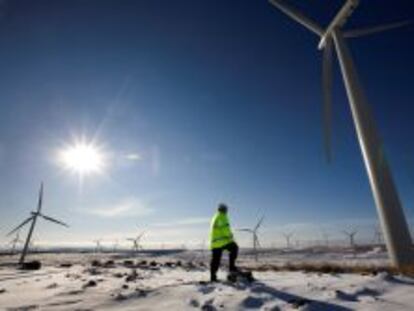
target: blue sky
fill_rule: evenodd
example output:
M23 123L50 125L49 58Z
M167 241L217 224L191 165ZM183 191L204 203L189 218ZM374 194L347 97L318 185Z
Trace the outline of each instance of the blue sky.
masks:
M99 237L108 242L148 230L147 245L202 243L208 236L208 220L214 212L217 203L223 201L229 203L233 227L251 226L262 213L267 214L263 229L267 244L278 243L282 238L280 232L294 230L300 240L316 236L323 230L340 237L340 230L355 226L365 231L367 238L376 219L376 213L351 118L340 74L336 63L334 89L334 162L328 166L324 158L321 131L321 60L316 37L284 16L265 1L127 1L1 1L0 46L0 241L7 241L4 235L35 208L37 192L41 179L45 182L45 212L71 224L70 230L43 223L36 234L39 243L60 244L88 243ZM412 59L414 26L354 41L350 43L367 94L374 111L407 216L414 217L414 153L412 115L414 63ZM80 186L78 177L63 170L55 156L63 147L81 137L98 144L107 156L107 168L102 174L86 176ZM350 28L414 17L414 5L409 1L380 1L362 3L348 24ZM325 25L341 5L341 1L312 0L291 2ZM139 155L139 159L129 159L131 154ZM245 243L246 237L238 235L239 240Z

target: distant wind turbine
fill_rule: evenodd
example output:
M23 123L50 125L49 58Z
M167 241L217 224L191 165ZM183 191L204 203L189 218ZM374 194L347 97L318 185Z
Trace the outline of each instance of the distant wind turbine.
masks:
M380 228L376 226L374 228L374 244L381 245L383 244L383 236Z
M119 241L117 240L115 240L113 246L113 251L114 253L117 252L119 244Z
M257 232L261 225L264 219L264 216L261 217L261 218L253 229L249 228L245 228L239 229L237 230L240 231L247 232L252 234L253 249L255 257L255 260L258 261L258 255L257 248L260 247L260 244Z
M329 239L330 237L328 233L323 229L322 229L321 233L323 241L324 241L325 245L325 246L329 247Z
M373 115L367 102L349 49L345 38L355 38L378 33L387 30L395 29L412 23L410 20L354 30L342 30L359 3L359 0L347 0L328 26L323 28L283 0L269 0L271 4L303 26L320 37L318 48L323 51L323 62L322 67L324 107L324 133L325 149L328 162L332 159L331 137L332 119L331 115L332 107L332 62L334 49L338 57L355 127L374 199L387 246L393 265L399 268L414 264L414 252L412 248L412 242L403 209L385 156L382 142L378 133Z
M137 237L133 238L127 238L127 240L133 243L132 248L132 250L136 253L138 252L141 247L142 250L142 246L140 244L141 239L143 236L145 232L140 233Z
M288 232L290 233L283 233L284 238L285 236L286 242L286 246L288 250L291 246L291 242L290 244L291 238L294 234L293 232Z
M96 244L95 249L95 253L100 253L102 251L101 240L102 239L96 239L98 240L94 240L95 244Z
M37 209L35 212L31 212L31 216L25 220L19 225L14 229L6 235L9 236L30 222L31 224L21 255L19 262L19 264L23 264L28 251L31 240L32 235L37 221L38 217L40 217L44 219L66 227L70 227L68 225L62 222L51 217L45 215L41 213L42 204L43 200L43 183L41 183L39 194Z
M17 231L16 234L16 236L7 244L11 245L11 254L13 255L15 252L16 248L18 244L23 243L23 242L20 238L20 231Z
M357 230L352 230L354 231L343 231L343 232L349 239L349 241L350 247L354 248L356 244L355 243L355 237L358 232Z

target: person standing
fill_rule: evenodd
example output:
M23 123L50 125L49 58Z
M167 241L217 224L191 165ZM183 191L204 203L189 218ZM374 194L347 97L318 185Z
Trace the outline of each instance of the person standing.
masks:
M221 259L223 251L225 250L229 252L229 269L230 273L239 271L235 264L238 254L239 247L238 246L234 239L233 233L232 233L228 216L228 208L226 204L220 203L216 212L211 221L210 234L210 248L212 252L211 262L210 269L210 280L213 282L217 281L217 272L220 266Z

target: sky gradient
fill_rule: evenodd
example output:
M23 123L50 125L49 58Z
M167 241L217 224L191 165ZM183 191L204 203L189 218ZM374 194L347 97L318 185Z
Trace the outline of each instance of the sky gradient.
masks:
M233 227L253 226L261 214L267 215L263 226L264 244L281 243L283 231L294 231L299 239L320 239L322 230L342 238L340 230L357 226L370 239L377 218L375 208L358 144L337 62L334 77L334 161L328 166L323 153L321 119L321 56L317 48L318 38L279 12L266 1L230 0L195 1L185 0L173 1L25 1L1 1L0 46L0 242L6 242L5 234L26 217L35 207L40 180L45 182L44 213L68 222L72 228L66 229L42 222L34 236L39 242L57 245L90 243L100 237L108 244L148 230L145 242L149 246L175 244L200 245L208 238L209 222L218 202L229 203ZM413 72L414 26L349 42L369 101L372 106L407 217L414 218ZM95 142L106 154L107 166L102 174L86 176L80 184L79 177L62 169L57 160L59 150L79 139ZM363 1L350 21L348 28L414 18L414 2L402 0L394 1ZM291 1L323 26L327 24L343 1L314 0L306 2ZM246 246L248 237L238 233L237 238Z

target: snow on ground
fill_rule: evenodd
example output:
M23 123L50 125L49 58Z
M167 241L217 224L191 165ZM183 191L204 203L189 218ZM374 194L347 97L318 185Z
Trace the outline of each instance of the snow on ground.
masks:
M202 263L199 259L209 259L193 252L188 252L167 256L129 258L125 255L105 254L58 254L34 255L29 259L40 258L43 264L42 269L35 271L20 271L6 263L11 261L11 256L0 257L0 310L167 310L330 310L414 310L414 280L406 277L393 277L386 274L370 275L346 274L328 274L297 272L255 272L256 282L251 284L208 283L209 274L206 262ZM90 264L94 258L104 265L94 266ZM224 280L226 276L224 271L220 271L219 278ZM71 265L61 266L63 262ZM244 255L244 263L248 261Z

